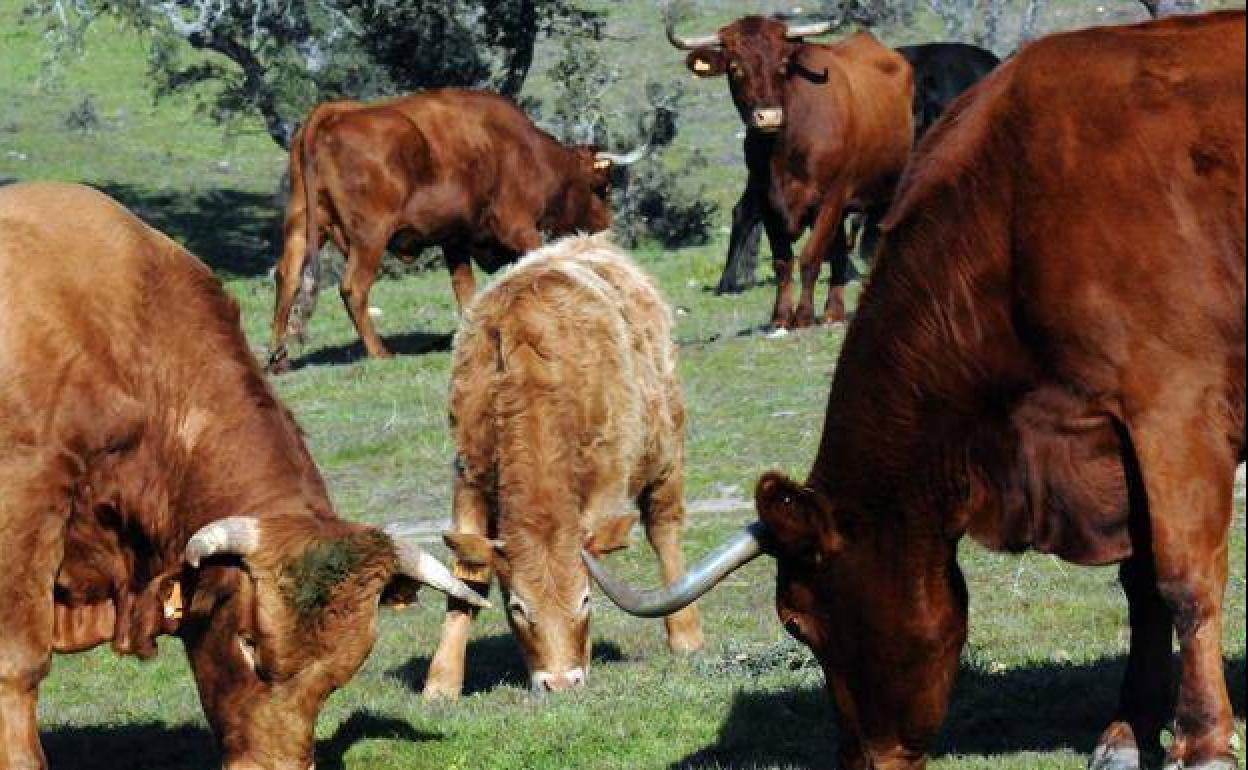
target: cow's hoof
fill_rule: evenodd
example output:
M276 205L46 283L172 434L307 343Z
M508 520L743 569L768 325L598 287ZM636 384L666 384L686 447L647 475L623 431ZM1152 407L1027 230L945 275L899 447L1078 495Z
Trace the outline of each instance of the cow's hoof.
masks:
M1239 760L1230 756L1219 756L1219 758L1205 761L1193 765L1179 761L1169 761L1163 770L1239 770Z
M460 697L461 691L459 687L441 685L435 682L427 682L422 692L422 699L427 702L446 701L452 701L456 700Z
M1088 765L1088 770L1142 770L1140 752L1134 746L1116 746L1098 745L1091 756Z
M1175 760L1168 761L1164 766L1163 770L1240 770L1238 760L1228 754L1224 756L1193 764Z
M282 374L290 370L290 364L286 347L284 345L271 352L264 367L265 372L269 374Z

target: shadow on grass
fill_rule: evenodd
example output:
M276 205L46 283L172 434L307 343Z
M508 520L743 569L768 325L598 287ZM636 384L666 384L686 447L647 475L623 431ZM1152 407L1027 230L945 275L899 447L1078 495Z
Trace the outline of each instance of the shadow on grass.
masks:
M421 355L434 352L450 352L453 335L449 333L407 332L382 337L387 348L396 355ZM360 341L322 348L302 355L291 361L290 370L297 370L308 366L345 365L353 363L368 357L361 342Z
M95 727L60 727L41 732L41 740L51 767L79 770L132 770L136 768L159 768L163 770L219 770L220 760L215 742L208 729L190 725L172 726L156 722L119 726ZM418 731L405 721L367 711L357 711L339 726L331 738L317 742L315 766L321 770L344 770L343 756L356 743L372 739L424 741L441 739L443 735Z
M1044 752L1068 749L1088 753L1114 713L1125 662L1125 655L1081 665L1046 664L991 673L974 667L961 669L944 729L933 748L933 756L952 755L990 756L1028 751ZM835 742L832 709L822 688L806 688L775 693L739 693L714 745L708 746L669 766L669 770L743 770L760 766L835 767ZM1226 661L1225 672L1235 715L1245 717L1245 661L1243 657Z
M228 188L190 191L182 190L157 190L123 183L105 183L97 187L127 207L147 223L175 239L218 273L239 276L263 276L275 262L279 215L273 195Z
M527 689L529 685L529 676L518 645L510 634L499 634L471 640L467 646L464 684L462 694L466 696L492 690L500 686L509 685ZM422 692L432 655L414 657L407 662L387 672L388 676L397 679L414 692ZM621 662L625 659L619 647L611 642L594 642L591 652L591 659L594 664Z

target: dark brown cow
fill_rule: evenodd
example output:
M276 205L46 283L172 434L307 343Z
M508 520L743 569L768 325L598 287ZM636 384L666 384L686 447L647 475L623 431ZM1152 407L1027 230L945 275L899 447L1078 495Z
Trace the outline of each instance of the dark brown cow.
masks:
M583 147L565 147L540 129L509 99L487 92L444 88L373 105L337 101L316 107L299 133L291 149L292 194L287 211L285 244L277 269L277 295L272 334L270 367L280 369L285 362L287 334L301 334L316 287L316 256L328 231L348 260L340 289L346 307L370 356L390 356L371 324L367 300L388 243L397 236L402 250L441 244L461 309L474 290L471 259L490 272L541 244L543 235L601 231L611 224L606 197L611 164L635 162L641 152L620 156ZM291 317L302 287L301 308Z
M750 15L720 29L716 34L700 39L680 38L668 27L668 39L678 48L691 49L686 66L700 78L727 74L733 100L750 132L775 137L746 144L752 189L746 192L765 199L761 215L772 247L778 294L772 316L773 327L805 326L814 322L814 289L826 254L833 274L822 321L837 321L845 319L844 286L848 277L848 248L842 223L846 210L881 209L886 206L912 147L912 70L904 58L864 32L829 46L804 42L803 37L825 32L831 25L788 26L784 21ZM792 244L809 227L811 232L800 257L802 289L796 312L791 302Z
M1237 766L1227 748L1233 724L1219 644L1234 472L1245 451L1245 20L1241 11L1056 35L1029 46L959 100L921 145L889 214L879 259L835 372L819 454L804 485L772 473L759 481L755 498L761 520L715 563L713 573L682 595L621 596L633 609L669 611L702 591L761 545L778 559L777 608L785 627L818 654L837 710L842 765L851 768L919 768L945 713L966 631L967 592L955 558L958 540L966 532L988 547L1018 552L1029 547L1082 564L1118 563L1130 608L1131 646L1119 709L1090 762L1093 770L1135 770L1161 756L1160 728L1176 719L1168 767L1228 770ZM1182 649L1177 701L1171 706L1174 632Z
M52 652L76 652L109 641L117 653L150 657L159 635L178 633L184 642L206 714L220 743L226 770L307 770L312 764L314 721L326 697L356 672L374 643L379 597L409 593L415 579L470 601L483 601L427 554L376 529L338 519L296 424L265 383L239 327L237 308L203 264L97 191L65 184L19 184L0 189L0 361L0 680L0 770L45 768L36 722L37 688L49 669Z

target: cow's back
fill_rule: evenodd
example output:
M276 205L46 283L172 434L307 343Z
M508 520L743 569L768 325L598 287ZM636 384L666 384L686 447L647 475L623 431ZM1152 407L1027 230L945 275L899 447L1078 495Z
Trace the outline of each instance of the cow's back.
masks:
M13 185L0 190L0 294L7 298L0 306L0 369L6 383L0 397L18 409L8 411L10 428L15 414L41 415L45 420L74 379L89 378L104 386L127 376L118 367L136 357L140 348L153 342L143 315L150 306L145 290L172 278L171 271L206 270L167 238L151 229L105 196L88 188L71 185L34 183ZM73 227L66 227L61 217L73 217Z
M1016 286L1032 323L1045 335L1061 335L1071 349L1056 365L1087 378L1097 366L1093 388L1114 383L1141 357L1118 345L1135 336L1189 357L1216 356L1204 364L1238 378L1242 402L1245 292L1245 49L1243 12L1059 36L1021 52L1012 86L1018 158L1013 185L1029 194L1018 197L1016 259ZM1231 343L1238 360L1221 361L1221 345L1209 343L1218 336ZM1070 72L1069 61L1085 61L1079 73Z
M451 410L457 445L470 477L498 475L502 484L511 476L544 476L553 483L577 487L588 500L637 494L636 484L653 478L657 467L670 463L681 445L672 427L684 425L671 355L670 315L645 275L626 261L603 237L564 239L528 256L478 296L469 307L455 340L451 392Z

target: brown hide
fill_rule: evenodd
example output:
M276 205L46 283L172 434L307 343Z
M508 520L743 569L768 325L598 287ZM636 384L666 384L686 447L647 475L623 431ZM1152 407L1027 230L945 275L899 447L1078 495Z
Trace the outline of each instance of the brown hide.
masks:
M966 591L956 560L957 541L965 531L989 546L1014 550L1033 547L1085 564L1125 560L1121 571L1131 608L1132 647L1119 712L1098 746L1097 768L1161 752L1160 729L1173 720L1176 735L1168 759L1187 767L1227 760L1232 721L1219 648L1233 473L1245 450L1245 130L1244 13L1229 12L1057 35L1029 45L957 101L917 148L885 225L885 240L836 369L819 453L804 486L771 474L758 484L759 515L769 528L778 563L777 610L787 629L813 649L823 666L839 724L841 762L848 768L921 768L944 716L966 630ZM1179 638L1182 665L1177 700L1171 701L1173 634Z
M490 273L541 243L543 233L556 235L598 231L610 226L610 213L605 201L609 163L597 161L591 148L566 148L540 129L510 100L489 92L443 88L370 105L348 102L326 103L313 109L291 148L292 197L287 209L286 240L278 267L278 289L271 349L279 365L288 331L299 334L310 310L316 279L315 256L327 232L348 258L342 289L345 304L370 354L387 355L367 316L367 297L385 249L392 239L405 253L435 244L443 247L460 307L473 293L471 258Z
M324 485L296 425L263 379L238 325L238 309L204 265L95 190L61 184L15 184L0 190L0 348L0 615L0 768L43 768L35 717L36 690L54 650L73 652L109 641L117 652L153 655L158 635L178 631L185 643L209 722L222 745L225 765L284 770L310 767L316 714L330 692L350 679L372 645L379 596L396 569L396 550L384 534L334 518ZM215 556L196 571L182 564L187 540L210 521L245 514L258 522L260 550L246 557Z
M528 256L473 301L455 338L450 397L452 428L458 454L454 496L455 534L447 537L461 565L494 568L508 602L508 618L522 648L537 691L583 684L589 666L589 579L579 553L584 544L601 553L623 547L632 518L623 515L636 503L669 583L683 573L678 534L683 523L684 402L676 373L670 311L648 277L604 237L564 239ZM462 642L446 631L430 677L441 694L456 694L462 677ZM668 624L669 642L678 650L702 645L696 614L692 610ZM497 538L490 554L483 537ZM443 667L443 660L457 656L458 664Z
M727 75L734 103L748 129L771 137L769 151L749 154L749 175L768 191L762 217L775 253L778 284L773 326L806 325L815 320L813 290L825 257L832 264L832 287L822 319L831 321L844 320L843 286L847 279L848 255L841 222L847 210L883 210L907 160L913 142L912 69L903 57L864 32L828 46L788 39L784 22L750 15L718 30L719 44L691 51L686 64L699 77ZM812 233L801 254L802 294L796 311L789 296L792 265L791 244L809 227Z

